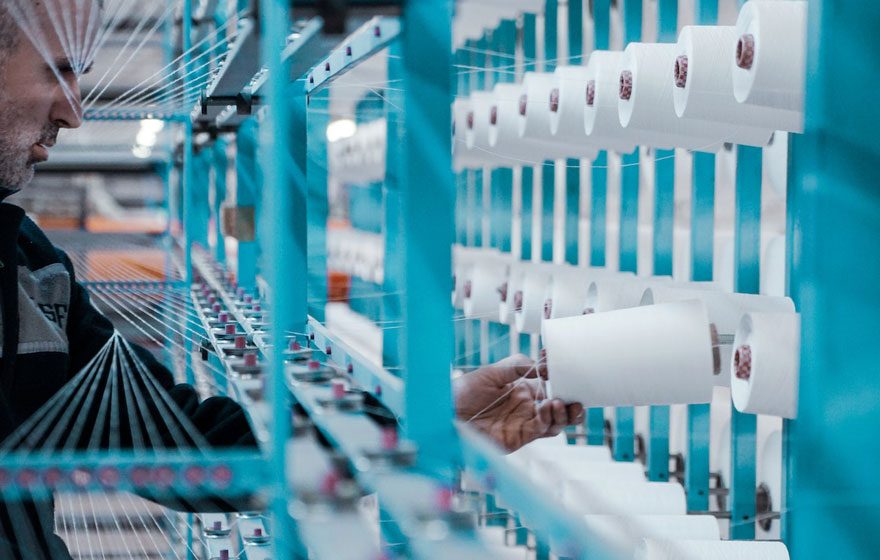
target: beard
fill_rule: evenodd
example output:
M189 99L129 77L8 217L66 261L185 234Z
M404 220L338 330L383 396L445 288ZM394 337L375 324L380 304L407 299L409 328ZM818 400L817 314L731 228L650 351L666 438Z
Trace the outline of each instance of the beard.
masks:
M0 200L22 189L33 179L35 162L32 158L31 151L34 144L53 138L58 134L58 127L52 123L47 123L41 128L35 123L27 122L27 110L17 106L15 102L0 94Z

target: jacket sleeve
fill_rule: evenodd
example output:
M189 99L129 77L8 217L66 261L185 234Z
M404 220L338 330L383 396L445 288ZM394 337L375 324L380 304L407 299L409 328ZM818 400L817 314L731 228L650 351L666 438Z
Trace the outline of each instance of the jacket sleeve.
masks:
M130 345L147 369L212 448L257 448L257 443L245 412L239 404L227 397L211 397L201 402L195 388L186 384L175 384L171 372L157 361L149 351L135 344ZM58 255L71 277L71 294L67 330L69 345L70 364L68 374L71 379L107 344L115 330L112 322L95 308L86 289L77 282L72 264L66 254L56 248ZM226 501L207 497L208 501L190 502L172 499L156 500L176 509L192 511L240 511L246 509L244 500ZM165 431L161 436L168 447L178 447L169 433ZM147 407L154 414L161 415L155 403L147 403ZM122 434L123 446L132 445L131 437ZM128 422L123 422L121 430L132 430ZM163 416L163 421L169 420Z

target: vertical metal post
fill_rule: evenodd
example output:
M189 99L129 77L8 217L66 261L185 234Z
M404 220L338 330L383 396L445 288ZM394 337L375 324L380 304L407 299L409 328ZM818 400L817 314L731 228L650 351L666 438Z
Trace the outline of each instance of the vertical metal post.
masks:
M403 250L401 204L401 192L405 157L403 153L403 144L396 140L404 137L404 94L395 88L385 93L389 102L385 104L385 112L387 123L386 175L384 185L384 220L385 264L383 292L383 320L387 324L396 325L403 321L404 315L401 306L402 299L400 295L404 289L403 278L406 256ZM404 362L403 334L401 329L383 329L383 364L389 368L399 368ZM390 83L398 83L403 79L404 73L400 40L395 42L389 47L388 75ZM462 214L460 221L466 224L466 216ZM467 171L461 174L466 181ZM462 209L466 208L462 199Z
M504 253L511 252L513 171L510 167L498 167L491 172L492 196L492 206L491 215L493 235L493 246ZM503 20L492 34L492 51L496 53L493 57L493 83L513 81L512 66L515 60L516 38L516 23L511 20ZM515 328L490 321L489 327L490 337L490 361L494 362L509 355L512 347L512 337L516 335Z
M880 274L880 261L876 258L880 227L880 192L875 184L880 152L875 141L880 122L876 108L863 102L864 90L840 86L839 72L866 77L880 74L880 42L877 35L880 7L877 3L809 2L805 135L795 138L789 187L789 210L792 220L790 290L802 314L799 409L797 419L790 423L791 483L784 504L787 540L793 558L870 558L878 551L877 519L880 514L880 485L871 458L880 456L880 409L876 405L878 385L876 350L877 319L880 315L880 300L875 283Z
M329 121L329 90L324 90L311 97L308 102L307 123L307 164L308 206L307 210L308 224L308 304L309 314L317 320L323 322L328 293L328 283L326 235L329 208L328 193L328 153L326 132Z
M673 268L673 235L675 203L674 198L675 174L675 150L655 150L655 183L653 236L654 254L654 275L671 277ZM669 479L669 436L670 408L666 406L652 406L649 410L649 437L647 445L647 456L648 478L653 481L665 481ZM675 42L677 30L678 0L660 0L658 8L658 42Z
M760 247L762 168L762 149L737 145L736 193L734 234L735 268L734 288L737 292L758 294L760 282ZM731 479L729 483L731 512L730 539L753 539L755 534L756 447L757 415L742 414L733 407L731 421ZM740 5L744 4L746 0L741 0Z
M185 278L188 284L192 283L193 274L192 267L192 243L197 233L194 212L197 205L195 198L197 194L193 184L193 125L190 119L184 120L183 161L180 180L183 199L184 258ZM192 2L186 1L183 4L181 30L181 47L183 52L181 62L183 69L181 73L184 77L184 90L188 96L192 91L191 68Z
M696 281L711 281L713 277L715 178L715 154L696 151L693 155L693 166L691 208L691 280ZM688 433L685 469L685 483L688 511L708 511L709 499L710 404L689 405L687 411ZM697 0L695 7L695 24L700 25L717 25L718 0Z
M290 66L280 57L290 31L289 2L282 0L262 0L260 4L261 46L263 61L270 74L266 99L271 116L263 122L264 139L261 152L265 182L261 234L272 240L265 250L265 276L271 290L272 337L274 348L270 355L268 392L272 406L269 452L272 473L270 507L273 517L274 541L278 558L293 558L297 548L293 523L286 509L292 493L288 486L285 451L290 435L290 410L285 378L283 348L288 331L304 332L307 319L307 253L306 112L306 100L303 85L300 81L289 84Z
M594 267L604 267L606 263L606 224L607 202L608 154L603 149L593 162L591 172L590 235L590 265ZM610 0L595 0L593 4L593 11L595 46L595 50L608 50L610 43ZM604 445L604 411L601 407L588 410L586 419L587 443L591 445Z
M621 208L619 233L620 271L637 272L638 232L639 164L639 153L638 148L634 153L622 156L621 185ZM618 407L616 411L616 419L613 440L614 456L618 461L632 461L634 457L634 409L630 407ZM624 0L624 44L641 40L642 22L642 0Z
M236 137L236 198L235 203L238 208L253 208L256 222L260 222L259 205L262 179L257 160L257 144L258 126L255 119L249 118L239 128ZM258 249L257 241L243 241L239 240L237 254L237 277L239 285L249 290L253 290L256 286L256 276Z
M406 396L405 435L419 446L419 458L423 465L445 470L456 455L451 386L449 371L453 347L450 300L451 255L449 250L453 239L454 186L450 169L450 107L452 96L452 81L449 72L436 72L436 68L451 68L451 4L429 0L410 0L403 5L404 28L402 34L406 136L401 195L403 244L406 257L403 298L405 313L404 333ZM425 196L424 185L432 185L431 196Z
M216 241L215 252L215 259L221 263L225 263L226 259L225 240L220 225L221 206L226 198L227 192L227 172L228 168L227 147L227 141L223 139L218 139L212 147L211 153L211 157L213 165L213 213L214 233Z
M761 148L737 146L735 230L735 288L737 292L758 294L759 290L762 154ZM756 448L757 415L740 413L734 407L731 420L731 470L730 493L731 515L730 538L735 539L753 539L755 532Z

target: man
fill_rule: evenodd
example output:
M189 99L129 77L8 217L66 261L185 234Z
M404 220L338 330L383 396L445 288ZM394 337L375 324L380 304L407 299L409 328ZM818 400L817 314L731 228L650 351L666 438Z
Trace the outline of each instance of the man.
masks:
M114 332L112 324L91 305L87 291L75 281L74 269L66 255L55 247L21 209L5 202L0 203L0 403L0 441L8 436L80 371L102 348ZM0 201L21 189L33 178L34 165L47 159L60 129L75 129L82 123L78 78L83 62L69 60L42 2L33 1L38 33L23 33L12 14L22 2L0 0ZM564 427L583 420L583 407L543 399L535 363L523 356L516 356L461 377L455 384L455 407L457 418L471 423L508 450L514 450L534 439L558 434ZM245 414L237 404L227 398L215 397L200 403L192 386L174 385L172 375L143 349L136 349L147 368L213 447L256 446ZM0 558L69 558L62 541L51 532L54 526L51 503L0 503ZM75 0L54 0L70 9L69 14L89 3ZM36 46L32 41L36 36L45 39Z

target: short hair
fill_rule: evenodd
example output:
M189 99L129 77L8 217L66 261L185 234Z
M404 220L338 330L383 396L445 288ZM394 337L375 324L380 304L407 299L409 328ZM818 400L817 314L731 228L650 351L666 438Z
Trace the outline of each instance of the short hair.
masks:
M17 23L5 6L5 0L0 0L0 61L4 55L16 47L20 39L20 30Z

